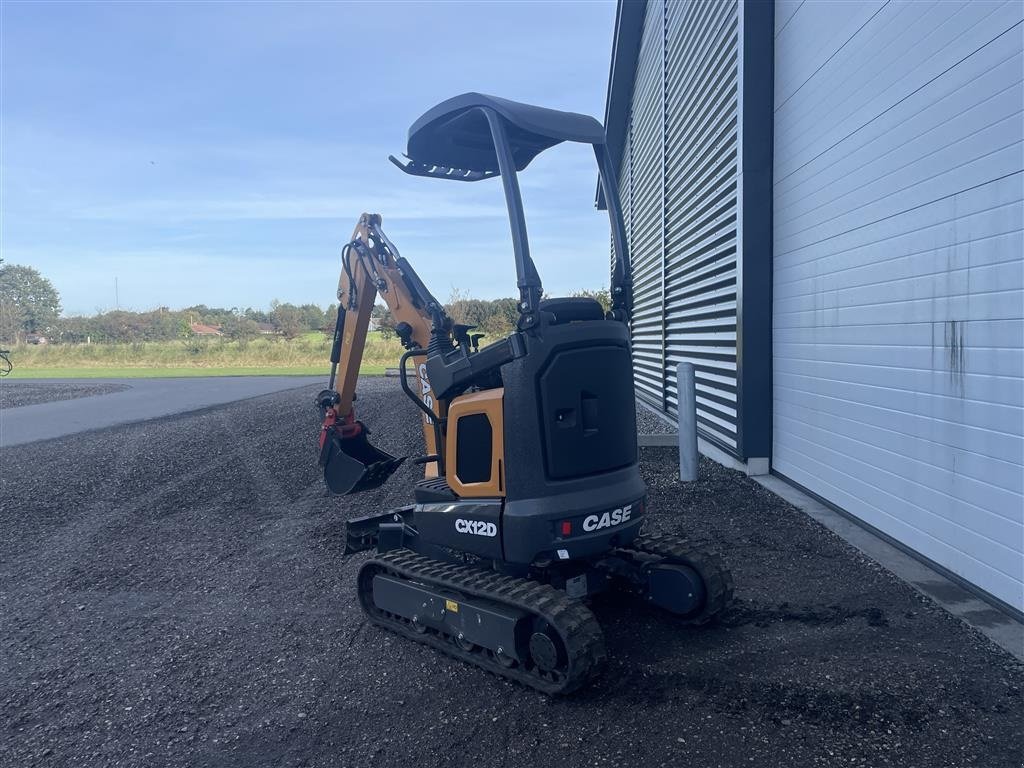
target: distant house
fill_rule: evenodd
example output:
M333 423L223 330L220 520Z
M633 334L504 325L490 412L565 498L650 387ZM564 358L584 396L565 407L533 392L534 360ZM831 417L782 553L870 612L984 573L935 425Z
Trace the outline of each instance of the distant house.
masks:
M276 335L280 333L272 323L262 322L256 323L260 335Z
M222 336L223 334L222 330L218 327L197 323L192 323L190 327L193 333L198 336Z

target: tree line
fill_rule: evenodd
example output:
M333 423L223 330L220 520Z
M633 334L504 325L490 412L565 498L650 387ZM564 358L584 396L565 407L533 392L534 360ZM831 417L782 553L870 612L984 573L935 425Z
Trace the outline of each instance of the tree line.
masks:
M42 336L53 343L114 343L176 340L196 337L195 325L214 327L225 337L234 340L246 340L270 333L290 339L312 331L333 332L337 310L336 304L323 308L313 303L300 305L273 301L269 309L210 307L202 304L175 310L165 307L145 311L115 310L100 312L92 316L61 317L60 297L52 283L32 267L0 264L0 343L18 343L34 336ZM512 331L518 318L517 302L514 298L474 299L456 288L445 305L455 323L474 326L492 340L503 337ZM373 307L372 317L376 326L385 337L394 336L394 322L387 308L378 304ZM609 304L608 290L578 291L572 295L594 297L607 308Z
M41 337L56 343L105 343L163 341L192 338L197 335L192 326L210 326L228 338L238 340L250 339L268 333L291 338L310 332L333 327L336 314L336 306L322 308L314 304L298 305L273 301L270 309L209 307L201 304L179 309L163 307L145 311L119 310L103 311L91 316L61 317L61 304L59 294L50 281L32 267L0 263L0 343L15 343Z
M95 315L58 318L49 333L49 340L58 343L164 341L192 338L200 334L193 327L204 326L219 331L222 336L234 340L248 340L264 334L270 334L293 338L308 332L324 330L328 323L333 327L334 307L324 309L313 304L298 305L274 302L270 310L210 307L202 304L175 310L163 307L143 312L116 310L99 313Z

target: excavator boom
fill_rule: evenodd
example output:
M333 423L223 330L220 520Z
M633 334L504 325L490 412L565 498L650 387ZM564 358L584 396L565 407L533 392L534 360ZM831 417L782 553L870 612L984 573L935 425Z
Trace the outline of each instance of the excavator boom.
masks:
M334 493L347 494L375 488L382 484L404 461L374 447L368 441L369 429L355 417L356 387L373 306L378 295L386 303L395 321L396 331L408 353L403 358L402 382L406 387L404 364L407 359L413 359L417 372L416 381L423 408L423 428L427 456L426 477L436 476L444 448L436 426L444 416L445 402L433 397L426 371L425 360L432 332L450 333L451 324L443 309L381 229L381 215L364 213L357 224L351 239L342 250L342 263L337 292L339 302L331 353L332 366L328 387L316 396L323 420L320 438L320 462L328 488Z

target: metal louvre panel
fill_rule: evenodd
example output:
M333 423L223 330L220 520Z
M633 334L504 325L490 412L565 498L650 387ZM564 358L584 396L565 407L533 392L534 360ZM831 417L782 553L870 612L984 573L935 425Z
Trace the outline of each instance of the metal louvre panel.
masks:
M704 435L727 448L737 449L737 319L738 2L712 2L648 0L635 75L630 117L619 182L631 255L634 290L632 325L635 377L638 396L658 408L676 415L675 366L684 359L695 363L697 371L698 421Z
M665 7L666 63L665 98L665 277L664 282L665 376L664 407L674 416L678 405L675 382L675 366L682 361L693 362L696 368L698 423L703 435L730 449L737 449L736 321L737 307L738 6L736 0L729 2L668 2Z
M664 408L663 232L664 134L664 7L662 2L648 2L636 70L630 119L630 170L629 179L631 227L629 233L633 279L634 305L631 327L635 378L638 396L658 408Z

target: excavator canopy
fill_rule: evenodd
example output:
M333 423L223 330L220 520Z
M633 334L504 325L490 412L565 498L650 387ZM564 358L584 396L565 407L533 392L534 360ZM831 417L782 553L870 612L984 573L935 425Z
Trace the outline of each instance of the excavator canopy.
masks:
M543 291L541 280L531 257L521 196L517 176L542 151L566 141L590 144L594 152L610 220L615 254L611 283L612 317L627 321L632 308L632 286L626 240L615 174L606 150L604 127L595 119L586 115L549 109L473 92L445 100L425 113L410 127L404 161L390 156L391 162L410 175L470 182L496 177L501 177L509 216L519 292L520 331L536 327L538 310Z
M504 119L507 139L515 169L522 172L540 152L565 141L593 144L604 144L605 136L602 125L593 117L550 109L471 92L446 100L427 111L409 129L406 157L408 165L391 158L402 169L414 174L467 181L475 181L499 175L499 163L491 129L484 110L489 109Z

